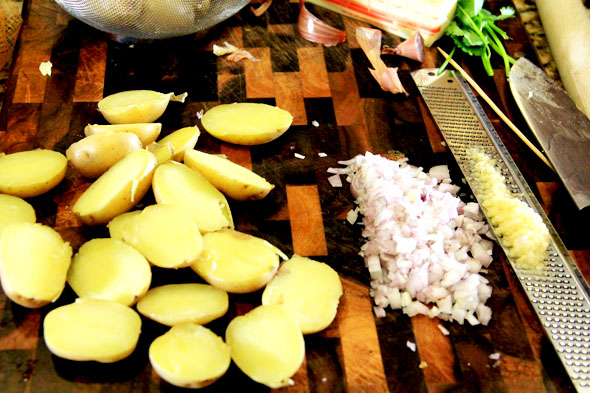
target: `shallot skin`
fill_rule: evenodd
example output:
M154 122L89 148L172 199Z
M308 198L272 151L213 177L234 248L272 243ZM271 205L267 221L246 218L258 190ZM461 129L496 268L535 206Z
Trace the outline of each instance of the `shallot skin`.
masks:
M481 324L487 325L491 317L491 310L485 303L492 293L492 288L480 272L492 262L492 242L481 237L490 231L476 203L465 203L456 195L459 188L451 183L447 166L435 166L427 174L420 168L408 164L406 159L395 161L368 152L341 163L345 168L331 168L330 173L345 174L357 206L349 213L348 221L354 223L362 216L363 236L366 240L359 253L363 257L371 278L370 293L375 303L374 309L376 316L385 316L385 308L400 309L409 316L421 314L463 324L466 320L471 325Z

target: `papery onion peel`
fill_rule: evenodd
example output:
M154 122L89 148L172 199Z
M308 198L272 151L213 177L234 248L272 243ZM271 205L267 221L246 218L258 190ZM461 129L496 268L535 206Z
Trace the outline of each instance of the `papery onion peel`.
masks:
M300 11L298 19L298 30L301 36L309 41L322 44L325 46L332 46L344 42L346 39L346 33L331 26L321 20L315 16L306 8L303 0L299 0L299 7Z

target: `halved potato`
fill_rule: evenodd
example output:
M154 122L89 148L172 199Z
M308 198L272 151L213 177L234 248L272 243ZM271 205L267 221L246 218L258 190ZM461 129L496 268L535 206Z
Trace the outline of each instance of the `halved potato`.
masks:
M263 198L275 187L265 179L252 171L221 156L210 154L195 150L186 150L184 157L184 163L188 166L198 171L214 185L218 189L231 198L235 200L255 200Z
M147 150L141 149L129 154L110 168L101 176L78 198L73 207L73 211L85 225L98 225L105 224L118 215L128 211L141 200L150 187L156 163L154 155Z
M227 311L229 305L228 296L226 292L210 285L197 283L186 283L182 284L169 284L150 289L144 297L137 303L137 310L143 315L162 324L170 326L187 323L205 324L224 315Z
M255 381L273 388L278 388L292 384L291 378L297 371L303 363L305 352L304 338L297 324L282 307L261 305L242 316L235 317L229 324L226 330L226 342L230 347L232 359L243 372Z
M103 132L83 138L79 141L72 144L66 151L66 156L73 167L79 171L82 176L93 179L98 177L124 157L132 152L144 148L138 136L132 133L126 132Z
M115 362L129 356L134 350L137 344L141 329L141 318L135 311L128 307L116 302L98 299L85 298L85 299L78 298L74 303L58 307L47 314L43 322L44 339L48 349L54 354L62 358L78 361L95 361L105 363Z
M32 223L36 222L36 214L34 208L22 198L10 195L0 194L0 234L7 225L19 222L27 222Z
M127 222L133 218L141 213L141 210L135 210L129 212L123 213L113 218L107 225L109 232L110 238L118 240L123 240L123 229Z
M265 104L255 103L233 103L218 105L205 112L202 118L202 124L206 131L218 139L235 144L246 145L255 145L269 142L281 136L291 125L293 117L289 112L278 107Z
M119 240L107 238L96 238L84 243L74 257L67 276L67 281L79 298L92 298L115 301L127 306L132 306L148 291L152 277L150 265L142 254L132 247Z
M69 243L65 242L57 232L50 227L37 223L20 222L11 224L5 227L0 238L0 279L5 293L11 300L25 307L36 308L43 306L58 299L65 286L66 278L72 255L72 250Z
M255 291L265 286L277 271L280 262L279 257L287 258L280 250L265 240L248 234L229 229L219 230L220 231L206 233L203 237L203 250L201 255L190 267L210 284L231 293L245 293Z
M0 192L24 198L34 197L44 193L50 190L59 184L65 176L67 168L67 160L64 155L56 151L41 149L20 152L9 154L0 153Z
M182 161L184 157L184 152L189 149L193 149L200 135L200 131L197 126L191 126L182 128L172 133L158 141L147 146L147 149L153 153L156 157L159 165L169 160Z
M153 341L149 349L149 357L151 365L160 377L172 385L187 388L201 388L211 384L225 374L231 362L230 349L223 340L209 329L197 324L187 323L174 326L167 332Z
M148 206L139 214L131 218L122 228L123 241L137 249L154 265L165 268L179 268L189 266L198 258L201 253L203 245L202 237L198 227L192 219L181 209L172 205L159 204Z
M314 333L324 329L331 324L336 315L340 297L343 293L340 279L336 271L327 264L315 261L305 257L295 255L281 265L277 273L265 287L262 297L262 305L280 305L296 320L304 334Z
M162 127L162 123L131 123L129 124L111 124L107 125L89 124L85 127L84 132L86 136L89 136L105 132L130 132L136 134L142 142L144 148L156 140L160 135Z
M183 164L175 162L169 162L159 166L155 171L152 188L157 202L174 205L184 209L187 213L192 218L203 233L234 226L230 209L225 196L212 185L203 175Z
M185 94L176 97L173 93L165 94L150 90L129 90L109 95L98 102L98 109L107 121L112 124L145 123L149 123L153 122L163 114L171 100L184 102Z

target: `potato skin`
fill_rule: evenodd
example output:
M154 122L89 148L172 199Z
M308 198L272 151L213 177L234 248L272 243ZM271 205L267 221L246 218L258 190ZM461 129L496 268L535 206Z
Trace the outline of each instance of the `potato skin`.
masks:
M128 154L143 147L142 143L137 135L129 132L104 132L85 137L77 142L73 143L66 151L66 156L71 165L80 172L81 175L88 178L97 178L109 169L113 165Z

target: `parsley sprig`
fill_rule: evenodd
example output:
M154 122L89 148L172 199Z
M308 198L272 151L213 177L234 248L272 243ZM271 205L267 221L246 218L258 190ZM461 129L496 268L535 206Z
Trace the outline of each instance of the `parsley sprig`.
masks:
M449 57L440 68L440 73L446 67L456 48L460 49L464 52L472 56L477 56L481 57L484 69L489 76L493 76L493 71L490 60L493 51L502 57L505 67L507 77L511 66L515 61L512 57L508 55L501 40L507 40L511 38L494 23L497 21L513 17L515 12L512 7L501 7L499 15L494 15L489 11L483 8L484 0L458 0L457 5L457 9L453 20L445 30L445 34L449 36L453 39L455 46L452 50Z

